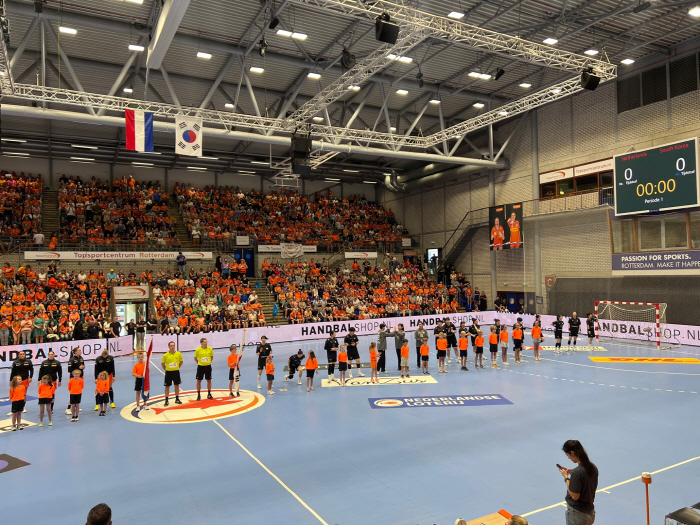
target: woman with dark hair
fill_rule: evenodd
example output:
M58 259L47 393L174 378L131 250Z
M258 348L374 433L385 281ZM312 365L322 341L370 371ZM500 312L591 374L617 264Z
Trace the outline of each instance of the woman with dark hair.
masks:
M573 469L560 467L560 472L564 478L567 486L567 493L565 499L567 504L566 513L566 525L593 525L595 517L594 501L598 483L598 469L589 459L585 450L578 440L567 440L562 448L568 458L578 466Z

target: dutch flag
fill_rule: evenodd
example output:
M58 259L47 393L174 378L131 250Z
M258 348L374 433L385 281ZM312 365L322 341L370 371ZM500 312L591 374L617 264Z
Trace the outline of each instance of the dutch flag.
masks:
M153 113L128 109L125 110L126 130L126 149L129 150L143 152L153 152Z

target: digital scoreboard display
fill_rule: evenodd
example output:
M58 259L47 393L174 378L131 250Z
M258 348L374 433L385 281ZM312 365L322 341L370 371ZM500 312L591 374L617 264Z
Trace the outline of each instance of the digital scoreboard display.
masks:
M700 202L697 167L697 137L684 141L655 147L644 151L621 154L614 157L614 192L615 214L619 216L677 209L697 206Z

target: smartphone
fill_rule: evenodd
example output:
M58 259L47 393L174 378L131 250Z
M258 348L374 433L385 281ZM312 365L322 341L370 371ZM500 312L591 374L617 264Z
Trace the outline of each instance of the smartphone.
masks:
M564 467L557 463L556 465L559 470L565 469L564 468Z

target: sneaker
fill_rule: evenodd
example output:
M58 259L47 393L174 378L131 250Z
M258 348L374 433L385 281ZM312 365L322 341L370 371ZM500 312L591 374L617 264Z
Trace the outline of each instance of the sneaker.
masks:
M18 429L21 430L23 430L25 427L24 426L20 424L19 426L18 424Z
M99 405L95 405L94 411L98 411L99 409Z
M52 421L49 421L48 426L52 426Z
M261 389L261 385L259 382L257 385L258 390L259 389Z
M384 374L388 374L388 372L386 371L381 372Z
M76 417L75 420L76 422L79 421L79 417Z
M410 378L410 375L408 374L406 374L406 378Z
M12 427L12 431L16 431L17 430L16 426L13 425Z
M493 367L499 367L499 365L498 364L494 362L493 365Z
M285 375L284 382L288 382L288 379Z
M117 408L116 407L115 403L113 402L111 402L110 407L113 409Z
M509 362L505 362L503 363L505 366L509 366L511 364Z
M353 376L351 372L348 377L348 379L353 379Z
M44 426L43 422L40 422L39 427L43 427Z
M13 413L11 412L6 415L8 416L12 416ZM70 410L67 410L67 414L70 414Z
M27 411L25 407L23 410L23 413L26 413Z
M300 380L298 380L297 384L300 385L302 385L302 381Z
M450 359L448 359L448 364L451 364L452 360Z
M72 413L70 409L66 409L65 414L67 415L71 415L71 413Z
M442 371L445 373L449 373L448 372L446 369Z
M207 399L211 400L215 399L214 398L211 393L208 393L207 398Z
M484 366L482 365L479 366L481 367L479 368L484 369Z
M231 392L230 391L229 397L235 397L235 395Z
M270 390L268 392L269 395L274 395L274 391Z
M180 397L176 397L175 402L175 404L182 404L182 401L178 398ZM149 408L147 407L146 407L147 409Z
M237 392L236 395L238 397L240 397L240 392Z
M167 398L164 403L164 406L169 406L169 401Z
M465 365L464 370L464 371L468 371L468 369Z
M75 416L74 418L73 416L71 419L71 422L75 422L76 420Z
M197 397L197 399L195 400L200 401L201 399L201 394L198 394Z
M404 377L403 373L401 376L402 380Z
M365 377L365 374L361 372L358 372L358 377Z
M336 375L332 374L329 376L329 380L335 380L335 376Z

